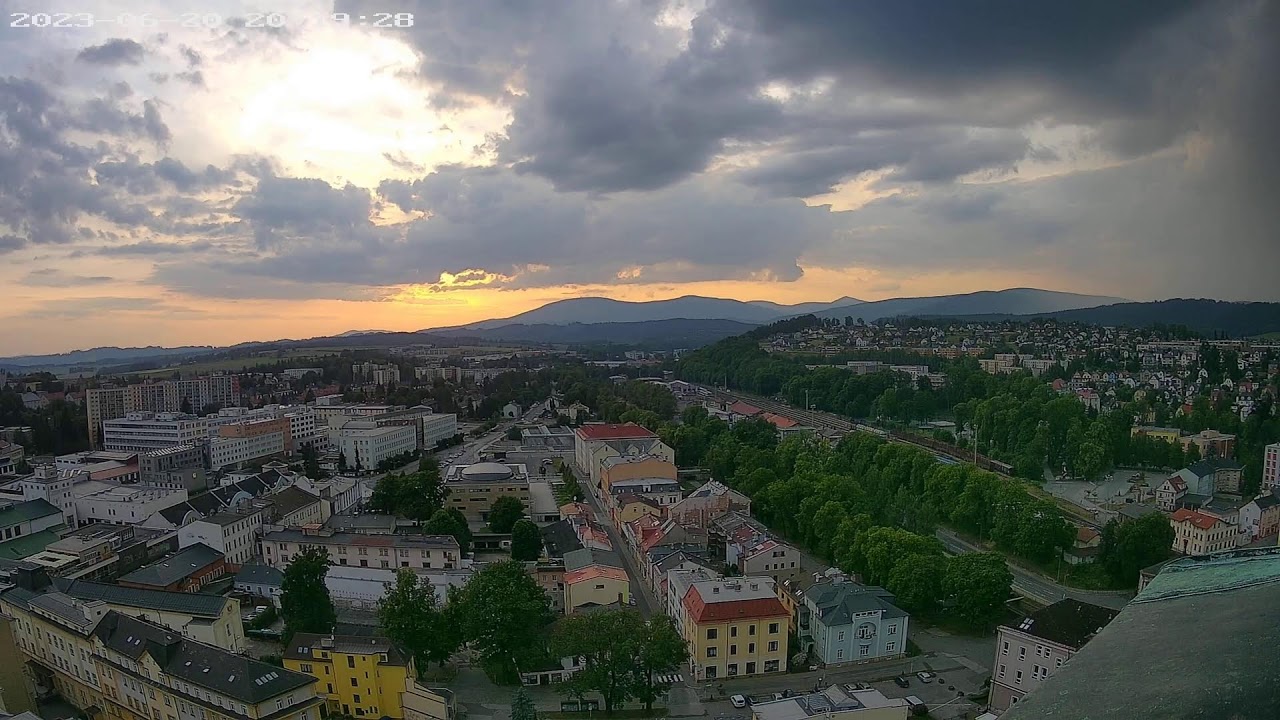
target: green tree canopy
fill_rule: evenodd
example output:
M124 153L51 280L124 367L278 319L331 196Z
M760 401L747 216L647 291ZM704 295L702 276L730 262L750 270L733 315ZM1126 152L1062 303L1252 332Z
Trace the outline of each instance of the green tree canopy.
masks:
M483 661L489 666L506 668L509 673L523 660L540 656L544 645L544 630L553 618L549 599L544 591L524 569L522 564L512 561L489 564L475 573L458 594L458 609L455 618L462 628L462 635L479 653Z
M437 510L422 526L423 533L430 535L448 535L453 537L458 541L461 553L466 554L470 551L470 543L472 539L472 534L465 516L456 508L450 507Z
M511 496L502 496L495 499L489 511L488 525L492 533L510 533L516 522L524 517L524 507L519 499Z
M336 620L336 612L324 581L330 564L327 552L319 547L307 547L291 559L283 574L281 601L281 611L285 621L285 637L290 638L298 632L315 633L331 633Z
M541 553L543 544L541 534L537 525L530 520L522 518L513 525L511 532L511 556L513 560L522 561L536 560Z
M532 700L524 688L520 686L513 694L510 706L510 720L537 720L537 712Z
M396 473L384 476L376 485L368 506L376 512L392 514L414 520L426 521L442 507L445 491L440 478L438 465L431 458L423 458L418 472L406 475Z
M1103 529L1099 561L1115 581L1126 585L1136 585L1142 569L1169 558L1176 533L1165 515L1158 513L1151 513L1140 518L1126 521L1112 520Z
M438 606L434 589L430 582L406 567L397 571L394 583L390 583L384 596L379 600L377 610L379 625L389 638L409 650L422 670L428 662L434 661L443 664L456 648L450 633L445 632L443 614Z
M1011 592L1012 578L1004 557L996 553L973 553L948 558L942 587L943 595L952 599L956 616L971 627L977 629L987 629L998 619Z

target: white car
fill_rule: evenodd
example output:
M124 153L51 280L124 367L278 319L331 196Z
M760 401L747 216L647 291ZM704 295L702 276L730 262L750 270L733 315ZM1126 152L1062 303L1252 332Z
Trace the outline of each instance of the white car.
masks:
M919 680L926 683L931 682L934 676L931 672L922 671L915 674Z
M730 699L732 706L736 708L744 708L748 705L746 697L740 694L734 694Z

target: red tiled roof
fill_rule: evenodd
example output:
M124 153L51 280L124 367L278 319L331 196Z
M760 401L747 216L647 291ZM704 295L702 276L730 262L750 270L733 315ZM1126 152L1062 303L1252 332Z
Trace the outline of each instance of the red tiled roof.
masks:
M565 573L564 580L565 584L569 585L591 580L602 578L610 579L622 582L628 582L628 577L623 569L597 565L591 565Z
M703 600L696 588L691 588L683 601L687 612L697 623L750 619L761 619L781 616L786 617L790 614L776 597L744 600L732 600L707 604Z
M763 417L778 428L783 429L794 427L798 425L796 421L790 418L784 416L771 413L765 413Z
M576 431L577 435L585 440L599 440L645 438L657 438L656 434L637 424L631 422L619 424L589 424L579 427Z
M1206 530L1210 529L1221 520L1217 517L1192 510L1186 508L1182 508L1174 512L1171 518L1173 522L1179 523L1184 522L1190 522L1199 529Z
M1081 527L1077 529L1076 538L1078 542L1086 543L1090 542L1099 536L1099 533L1094 529L1086 527Z
M737 401L730 405L728 410L734 413L743 415L752 416L756 415L762 412L762 410L756 407L741 401Z

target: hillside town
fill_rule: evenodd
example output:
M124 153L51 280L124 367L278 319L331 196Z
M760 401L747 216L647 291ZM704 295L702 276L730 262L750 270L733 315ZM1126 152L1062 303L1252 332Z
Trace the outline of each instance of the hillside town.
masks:
M843 717L995 717L1023 701L1127 612L1142 612L1133 595L1182 597L1173 577L1231 573L1247 561L1280 576L1280 442L1274 408L1280 349L1264 342L1169 340L1166 333L1032 323L884 324L819 325L729 340L686 354L630 352L603 359L568 350L459 351L421 346L284 361L232 371L85 379L38 374L4 377L5 425L0 431L0 681L5 711L77 716L104 707L112 717L370 717L411 720L504 717L512 686L539 710L660 707L672 715L749 713L762 720L802 720L818 709ZM1015 413L1041 435L999 430L1002 412ZM926 412L900 410L910 393Z

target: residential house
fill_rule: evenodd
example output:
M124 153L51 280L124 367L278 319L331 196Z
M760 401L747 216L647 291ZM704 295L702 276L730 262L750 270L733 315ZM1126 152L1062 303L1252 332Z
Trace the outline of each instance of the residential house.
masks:
M613 455L602 459L600 465L600 487L605 497L609 496L611 486L616 482L632 480L665 480L673 482L677 480L677 470L675 464L669 459L647 455Z
M272 523L289 527L299 527L307 525L323 524L328 518L326 505L319 496L308 492L295 486L290 486L274 493L267 498L274 508Z
M611 447L615 454L660 454L670 460L674 460L673 454L651 453L647 451L662 443L653 432L635 423L610 424L600 423L587 423L575 430L575 461L578 467L589 474L590 486L594 488L599 481L599 469L593 464L593 457L598 450L607 446Z
M1167 478L1157 487L1155 495L1157 508L1162 511L1171 513L1180 506L1181 502L1188 492L1187 482L1180 475L1176 474Z
M829 665L871 661L899 657L906 654L909 616L893 604L894 596L883 588L860 585L847 580L813 585L802 599L805 609L799 631L802 642L806 642L822 663Z
M1239 513L1239 528L1242 538L1246 542L1253 542L1259 539L1269 537L1280 532L1280 499L1272 491L1267 490L1240 508Z
M661 520L665 515L665 509L657 501L642 495L628 493L614 497L612 510L613 520L616 526L634 521L642 515L650 515Z
M1203 484L1206 478L1214 493L1240 494L1242 467L1237 461L1216 457L1212 457L1192 464L1187 469L1201 479Z
M613 482L610 487L609 505L616 506L617 498L623 495L637 495L650 499L663 509L676 504L683 498L683 492L678 480L662 478L640 478L631 480L620 480Z
M385 638L373 636L325 635L299 633L289 643L282 657L285 669L315 677L317 691L325 698L328 715L413 720L423 717L433 720L451 720L454 714L453 697L450 691L431 688L418 684L412 655ZM419 716L411 715L414 704L421 708Z
M179 546L186 547L197 543L206 545L223 553L232 571L248 562L258 554L258 537L273 508L268 505L249 504L233 510L214 513L201 519L192 521L178 528Z
M169 557L138 569L119 578L118 584L126 587L179 592L197 592L205 586L220 579L228 573L224 554L203 544L197 543L184 548Z
M665 546L648 553L642 573L645 581L653 592L655 597L663 598L667 597L667 589L670 573L703 569L712 573L707 579L719 576L706 556L705 549L689 548L669 548Z
M697 681L785 672L787 668L787 636L788 612L777 598L772 577L743 577L693 583L683 598L685 625L680 629L689 647L691 676Z
M1188 555L1203 555L1229 549L1235 547L1236 525L1214 515L1196 510L1181 508L1173 513L1170 519L1175 532L1173 550Z
M1195 434L1178 438L1184 450L1193 445L1198 449L1201 458L1233 458L1236 441L1235 435L1224 434L1212 429L1207 429Z
M268 600L278 608L280 604L280 598L282 594L283 572L274 567L256 563L242 565L235 576L233 588L236 592Z
M993 710L1002 713L1018 702L1068 661L1091 639L1116 617L1118 611L1067 598L1028 615L1015 626L1001 626L998 631L992 678L990 705Z
M584 549L568 552L564 558L564 607L567 614L585 607L598 607L615 605L625 607L631 605L631 593L629 579L621 560L615 552Z
M1261 486L1264 491L1275 488L1280 487L1280 441L1266 446L1264 450L1263 466Z
M1094 562L1097 558L1101 549L1101 533L1091 527L1077 527L1075 538L1072 547L1063 551L1063 559L1070 564L1086 564Z
M692 525L702 527L708 526L712 521L729 512L738 512L749 515L750 511L750 498L713 479L690 493L678 503L668 509L668 517L684 525Z

